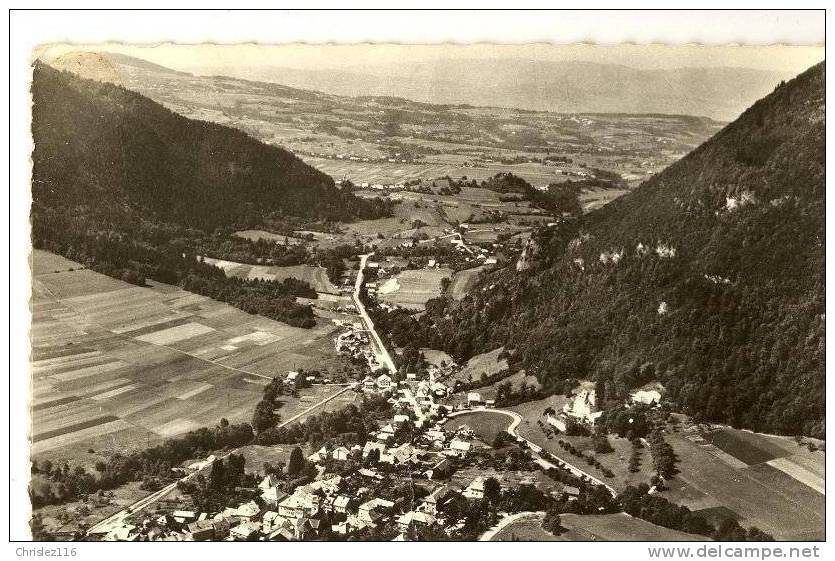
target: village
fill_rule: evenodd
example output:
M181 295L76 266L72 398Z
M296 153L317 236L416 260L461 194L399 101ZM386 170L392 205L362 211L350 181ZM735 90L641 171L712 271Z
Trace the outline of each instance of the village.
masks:
M216 511L199 511L188 493L176 493L180 499L163 498L142 504L140 508L93 527L87 535L106 541L253 541L293 541L327 539L381 539L399 541L420 539L429 533L436 539L475 539L512 518L515 512L549 510L602 513L613 511L617 489L585 469L557 457L515 431L523 419L515 412L497 408L495 401L455 379L462 367L451 360L425 364L415 372L398 368L367 311L366 302L390 310L396 306L381 299L395 278L391 274L391 255L376 258L373 252L361 256L352 286L342 287L351 294L351 302L343 307L354 315L332 319L341 330L334 339L336 352L361 367L364 377L348 381L345 390L354 392L361 403L374 403L385 412L365 436L322 438L305 457L296 446L286 467L246 475L247 484L236 484L226 503L234 496L241 500ZM598 408L594 388L582 387L560 411L545 409L543 417L554 433L571 433L578 426L590 431L604 412ZM471 259L490 264L496 260L486 248L468 246L461 237L468 225L444 233L454 250L436 258L423 256L417 262L426 271L449 265L440 259ZM211 480L217 471L229 471L234 450L188 463L175 487L194 491L194 481ZM289 371L275 382L293 388L334 382L316 372ZM631 403L655 408L661 401L661 387L633 393ZM491 425L499 418L504 427L490 441L483 433L455 417L479 424L480 414ZM502 492L512 511L500 510ZM491 498L487 512L482 507L487 493ZM514 475L507 480L501 475L511 468ZM518 501L520 487L527 490Z
M494 400L483 400L478 391L455 395L453 389L436 380L458 367L451 363L447 371L432 367L427 378L420 379L412 372L398 383L384 367L379 375L370 375L350 385L364 400L384 401L388 413L364 443L349 444L340 438L325 442L303 460L296 478L290 476L291 467L263 474L254 487L235 489L249 498L217 512L201 512L171 500L160 500L155 512L149 507L122 520L121 526L100 528L98 538L107 541L288 541L365 538L399 541L418 539L427 531L451 539L474 535L460 533L473 522L471 510L489 496L494 506L502 494L517 496L520 486L528 490L516 510L541 510L551 502L604 512L611 511L615 489L579 468L559 460L529 440L514 434L515 419L492 443L484 441L471 426L454 421L460 415L509 413L496 409ZM565 432L567 423L579 423L591 428L602 413L595 407L594 390L583 390L560 412L547 412L548 423ZM223 458L214 455L186 466L186 479L224 465ZM477 528L480 533L511 518L513 513L493 510ZM494 476L510 467L525 473L525 478L506 488ZM661 394L654 390L634 393L632 402L656 405ZM284 383L295 383L300 373L288 372ZM344 345L353 344L347 341L368 341L358 337L340 337ZM458 474L476 474L463 480Z

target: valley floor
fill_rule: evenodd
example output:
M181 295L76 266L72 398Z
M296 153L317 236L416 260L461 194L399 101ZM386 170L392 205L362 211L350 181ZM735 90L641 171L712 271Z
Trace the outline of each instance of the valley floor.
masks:
M249 422L254 404L260 399L265 384L274 376L284 376L288 370L339 364L332 340L337 328L325 319L310 330L295 328L165 284L149 282L150 287L139 287L87 270L81 265L50 253L34 250L32 273L32 457L89 466L115 452L147 447L170 437L204 426L215 426L224 416L231 422ZM301 391L299 398L288 398L280 411L284 419L292 416L341 387L315 386Z

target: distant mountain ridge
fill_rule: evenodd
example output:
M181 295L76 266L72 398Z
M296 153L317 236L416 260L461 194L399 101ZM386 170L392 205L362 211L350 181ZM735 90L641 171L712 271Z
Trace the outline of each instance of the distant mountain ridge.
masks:
M289 86L351 96L389 96L436 104L459 104L506 107L563 113L653 113L704 116L723 121L731 121L757 99L768 93L781 80L791 78L789 74L744 68L685 68L669 70L640 70L621 65L580 62L553 62L522 60L450 60L428 63L406 63L376 67L372 69L350 67L338 69L304 70L278 66L248 68L246 74L252 79L281 83ZM241 77L233 67L206 68L206 72Z
M511 364L537 376L546 393L562 392L565 379L595 379L609 397L625 399L631 389L655 380L667 387L667 399L698 420L716 421L757 431L824 437L825 387L825 70L823 62L777 88L696 150L626 195L572 223L542 230L525 250L524 267L506 269L485 279L482 286L461 302L443 301L427 304L428 314L405 331L417 344L446 350L459 360L502 346L513 349Z

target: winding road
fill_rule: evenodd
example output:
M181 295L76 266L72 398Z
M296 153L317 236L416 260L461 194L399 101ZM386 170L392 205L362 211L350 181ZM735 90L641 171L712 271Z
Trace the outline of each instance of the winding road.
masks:
M507 515L495 526L488 530L479 537L478 541L489 541L504 528L510 524L519 520L530 518L540 518L546 514L542 511L535 512L525 511L518 513Z
M481 412L486 413L498 413L511 417L512 420L506 431L520 441L525 442L530 450L536 454L537 458L535 462L545 469L558 469L560 467L549 461L542 458L540 454L542 448L534 443L518 434L517 429L523 420L522 416L513 411L500 409L489 409L483 407L475 409L460 411L449 414L447 418L452 418L460 415L477 413ZM576 476L586 478L595 484L602 486L608 490L613 497L617 497L617 491L612 487L594 476L560 458L563 467L571 472Z

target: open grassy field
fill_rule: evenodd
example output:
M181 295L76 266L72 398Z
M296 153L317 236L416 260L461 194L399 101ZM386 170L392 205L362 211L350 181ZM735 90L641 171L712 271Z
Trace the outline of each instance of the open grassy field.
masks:
M490 400L495 399L497 393L497 389L500 384L506 383L510 383L513 391L518 391L523 384L532 387L539 389L541 387L536 377L532 375L527 375L523 370L514 373L506 377L496 381L488 385L471 390L480 394L483 400Z
M476 283L479 275L485 268L483 265L475 268L458 271L452 276L452 282L447 291L450 296L457 300L461 300L472 290Z
M337 327L324 321L310 331L291 327L158 282L146 288L134 286L76 266L71 272L64 259L35 250L32 303L32 455L36 458L71 461L89 465L110 453L150 446L168 437L202 426L213 426L224 416L232 422L248 421L268 379L294 368L318 368L339 362L331 340ZM303 391L302 399L315 398L330 390L316 387ZM296 405L288 402L281 414L289 418Z
M553 535L541 527L543 515L533 514L515 521L506 526L492 537L490 541L495 542L511 541L534 542L559 541L567 541Z
M628 190L620 189L593 189L582 191L579 197L580 204L585 212L589 212L597 209L617 198L629 192Z
M445 425L445 430L455 430L462 425L467 425L475 432L477 436L487 444L491 444L498 433L507 430L512 421L511 417L507 415L487 410L463 414L452 418L447 421Z
M450 478L450 483L454 486L463 489L467 487L476 477L493 478L500 482L503 488L515 488L523 484L536 486L544 492L557 491L562 490L562 485L549 477L539 470L533 471L523 471L505 470L499 471L489 468L471 466L456 470Z
M507 368L507 360L497 358L501 353L504 347L501 347L489 352L476 355L469 359L463 366L461 370L444 382L452 386L456 381L467 382L475 380L479 380L484 373L489 376Z
M423 310L427 301L440 296L442 292L441 283L442 279L451 277L453 272L449 269L439 268L441 269L417 269L405 270L388 280L379 282L378 298L382 301L395 305L415 310Z
M279 266L261 266L203 257L204 262L214 265L224 270L228 276L233 276L246 279L281 280L288 278L295 278L309 283L315 291L330 294L339 294L339 290L330 280L324 267L305 265Z
M623 513L600 515L587 515L565 514L561 515L561 525L568 530L559 536L560 541L706 541L706 537L681 532L658 526L644 520L632 517Z
M427 362L434 365L439 366L443 362L447 364L454 362L454 359L447 353L443 351L425 348L421 348L420 350Z
M105 492L100 499L95 496L88 500L79 500L57 505L48 505L40 508L36 511L41 517L46 532L71 532L80 530L83 525L88 527L105 518L121 510L148 495L148 492L139 488L140 482L130 482L110 491Z
M340 178L346 175L355 183L401 183L411 180L430 180L448 175L454 178L466 177L482 181L501 173L509 172L524 178L533 185L542 185L564 181L564 176L555 173L554 168L531 162L518 164L486 163L481 168L464 167L465 158L456 158L446 162L439 161L408 163L370 162L361 162L305 156L303 160L335 178Z
M667 438L679 459L678 468L680 473L668 483L664 496L675 502L688 506L694 510L724 506L737 516L743 526L754 525L770 533L780 540L802 540L823 539L825 497L823 493L824 452L811 452L797 445L791 438L768 436L727 428L721 430L721 434L708 435L713 443L699 440L692 431L669 432Z

